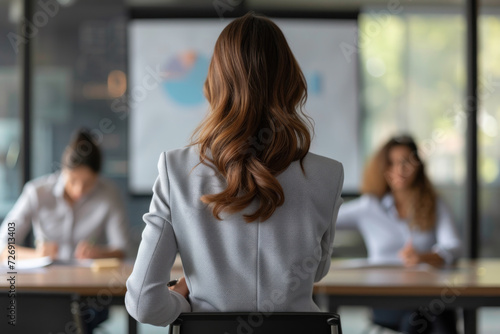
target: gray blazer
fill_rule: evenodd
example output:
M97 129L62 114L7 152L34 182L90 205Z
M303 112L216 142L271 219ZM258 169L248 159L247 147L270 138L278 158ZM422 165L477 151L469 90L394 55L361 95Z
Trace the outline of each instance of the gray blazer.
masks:
M225 186L225 179L208 166L199 165L199 156L195 147L190 147L161 154L158 164L159 174L153 188L154 193L148 213L143 217L146 224L133 271L127 282L125 302L128 312L140 322L166 327L182 312L218 312L239 311L256 312L301 311L306 312L319 310L312 300L313 283L320 280L329 270L337 214L342 201L340 196L343 183L343 166L337 161L310 153L304 159L305 176L297 160L277 177L284 191L285 201L266 222L246 223L241 216L245 213L253 213L259 204L254 202L242 212L222 215L223 221L217 221L212 215L211 210L199 199L203 194L220 192ZM170 273L177 251L180 255L189 291L189 301L167 288L166 284L170 279Z

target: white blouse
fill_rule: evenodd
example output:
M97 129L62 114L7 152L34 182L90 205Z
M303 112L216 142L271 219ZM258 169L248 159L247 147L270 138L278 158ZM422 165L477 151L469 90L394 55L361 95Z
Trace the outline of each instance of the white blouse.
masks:
M396 209L393 196L388 194L381 199L371 195L364 195L357 199L346 202L340 209L337 221L337 229L357 229L361 233L368 251L368 260L375 262L401 262L398 255L399 251L411 240L413 246L417 252L435 252L443 258L448 265L461 256L461 243L452 216L442 200L438 199L435 227L428 231L410 229L408 221L400 218Z

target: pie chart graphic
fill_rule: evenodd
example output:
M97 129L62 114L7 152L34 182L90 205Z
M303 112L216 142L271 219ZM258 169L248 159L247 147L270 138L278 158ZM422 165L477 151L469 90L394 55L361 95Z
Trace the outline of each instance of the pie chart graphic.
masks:
M181 106L192 107L201 104L205 102L205 98L203 94L203 86L208 73L209 62L209 58L196 52L191 50L177 54L168 60L162 70L166 77L162 84L163 91L168 97Z

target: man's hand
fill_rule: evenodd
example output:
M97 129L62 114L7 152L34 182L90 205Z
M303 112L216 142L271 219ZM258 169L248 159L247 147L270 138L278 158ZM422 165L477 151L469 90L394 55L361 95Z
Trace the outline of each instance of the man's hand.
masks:
M77 259L93 259L98 258L100 257L100 253L99 248L90 243L86 241L80 241L77 246L74 253L74 257Z
M58 254L58 244L54 242L39 242L41 243L37 243L36 252L37 256L42 257L46 256L50 256L53 260L57 258Z

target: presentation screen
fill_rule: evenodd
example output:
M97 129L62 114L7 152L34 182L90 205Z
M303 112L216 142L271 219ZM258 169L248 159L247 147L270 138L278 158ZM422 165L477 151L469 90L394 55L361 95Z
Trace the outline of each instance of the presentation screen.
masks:
M203 87L215 43L221 31L231 20L208 19L134 19L129 24L129 104L130 108L129 127L129 187L131 192L137 194L151 194L153 184L157 176L157 162L161 152L186 146L189 142L190 136L209 110L209 106L203 94ZM357 20L309 19L273 19L283 31L308 83L308 99L304 110L313 119L315 133L311 147L311 152L333 158L343 163L345 171L344 192L357 192L360 174L359 116L357 74L357 61L355 57L346 58L341 49L341 44L353 44L356 37Z

